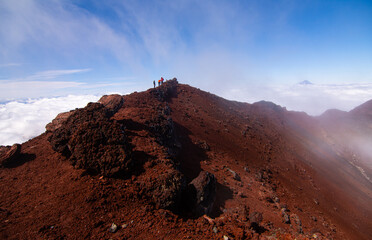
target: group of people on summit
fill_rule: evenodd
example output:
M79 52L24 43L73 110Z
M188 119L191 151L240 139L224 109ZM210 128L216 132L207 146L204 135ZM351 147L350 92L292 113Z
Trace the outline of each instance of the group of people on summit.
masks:
M158 80L158 86L162 85L164 81L164 79L162 76L160 80ZM156 87L155 80L153 81L154 89Z

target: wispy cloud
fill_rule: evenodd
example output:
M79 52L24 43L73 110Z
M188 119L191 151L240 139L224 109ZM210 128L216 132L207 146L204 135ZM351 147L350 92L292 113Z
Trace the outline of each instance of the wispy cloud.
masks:
M14 57L27 58L26 61L39 58L44 56L48 58L61 59L65 61L74 61L78 63L84 62L99 61L108 56L116 58L124 63L136 65L139 61L138 54L141 48L128 40L127 37L111 27L103 20L86 10L78 7L71 2L65 1L53 1L43 2L31 0L20 0L16 2L10 1L1 1L0 28L0 44L4 47L0 47L0 55L6 59L10 59Z
M68 75L85 72L91 71L92 70L88 68L86 69L79 69L61 70L51 70L39 72L34 74L30 76L25 77L24 80L42 80L47 79L45 80L53 79L66 75Z
M0 64L0 68L4 68L11 67L21 66L21 64L19 63L3 63L5 64Z
M16 2L10 1L1 3L3 12L0 16L0 45L6 47L0 49L3 56L10 58L14 55L26 58L27 55L53 57L70 61L85 62L103 62L107 59L111 60L116 59L131 74L143 76L160 72L173 72L173 67L184 62L182 58L188 56L192 59L198 59L200 51L205 54L210 47L227 47L226 43L239 41L237 42L242 43L256 35L254 26L258 17L254 10L244 11L233 4L221 2L217 4L207 1L180 1L176 3L172 1L156 2L127 1L111 4L96 2L92 4L107 10L113 15L111 19L96 14L69 1L58 1L42 2L31 0L21 0ZM114 25L111 20L115 19Z

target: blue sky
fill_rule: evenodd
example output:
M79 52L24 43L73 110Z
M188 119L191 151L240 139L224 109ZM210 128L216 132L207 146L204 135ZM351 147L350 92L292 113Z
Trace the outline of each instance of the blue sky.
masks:
M340 100L347 109L372 97L372 1L282 0L274 1L198 1L194 0L134 1L102 1L66 0L54 1L20 0L14 1L0 0L0 102L17 99L62 96L70 94L101 94L111 92L126 93L151 87L152 81L161 77L170 78L177 77L181 83L189 84L231 99L250 102L262 100L270 100L293 109L317 114L327 107L338 107L337 91L345 86L352 94ZM306 79L315 84L310 90L302 89L307 98L298 100L296 84ZM320 99L316 106L317 112L310 109L312 94ZM318 106L325 101L337 104L322 107ZM329 89L333 92L330 100L323 94L330 94ZM294 104L302 101L307 103L299 107Z

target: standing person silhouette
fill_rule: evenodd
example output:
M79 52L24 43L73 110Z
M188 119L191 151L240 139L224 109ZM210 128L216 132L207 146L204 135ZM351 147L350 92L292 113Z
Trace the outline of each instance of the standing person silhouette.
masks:
M156 87L155 80L153 81L154 89Z
M164 78L162 76L160 80L158 80L158 86L162 85L164 80Z

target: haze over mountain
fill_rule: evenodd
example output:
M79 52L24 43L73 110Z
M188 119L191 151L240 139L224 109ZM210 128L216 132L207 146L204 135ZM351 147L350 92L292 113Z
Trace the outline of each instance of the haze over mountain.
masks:
M212 94L171 80L159 87L123 96L119 95L104 96L96 103L90 103L84 108L61 114L46 127L47 132L21 145L11 147L1 147L0 187L2 191L0 201L0 235L3 239L26 238L41 238L142 239L178 239L187 238L210 239L367 239L371 236L372 198L372 175L370 143L372 139L371 119L372 106L370 101L349 112L331 110L318 117L311 117L304 113L288 111L274 103L263 101L252 104L229 101Z

